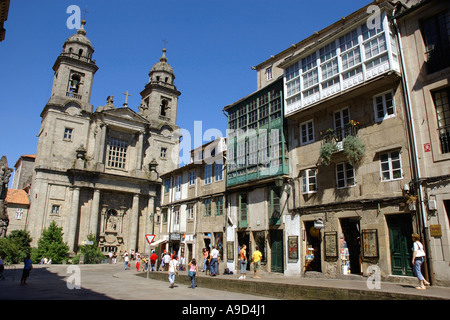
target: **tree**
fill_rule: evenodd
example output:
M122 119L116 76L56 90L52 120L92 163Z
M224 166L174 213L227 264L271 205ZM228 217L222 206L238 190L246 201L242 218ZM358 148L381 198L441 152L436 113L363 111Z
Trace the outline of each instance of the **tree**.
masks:
M28 231L22 230L14 230L5 238L0 238L0 256L2 256L4 260L7 264L16 264L22 262L27 255L31 253L31 248L30 244L32 240Z
M38 263L42 257L46 257L52 260L52 263L61 263L67 259L69 247L68 247L67 243L63 242L63 236L62 227L58 227L55 221L52 221L48 229L44 229L44 230L38 242L38 246L32 253L32 258L33 262Z
M102 253L95 240L95 236L93 234L89 234L87 237L88 241L92 242L94 244L88 244L80 246L80 254L76 257L73 260L74 263L79 263L80 259L80 256L83 255L84 257L84 263L87 264L97 264L101 263L101 261L105 259L105 255Z

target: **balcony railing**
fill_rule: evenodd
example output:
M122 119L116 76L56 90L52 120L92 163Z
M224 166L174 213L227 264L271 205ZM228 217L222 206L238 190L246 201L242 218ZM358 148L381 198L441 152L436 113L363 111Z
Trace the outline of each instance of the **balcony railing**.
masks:
M74 98L80 100L82 99L82 96L78 94L68 91L67 93L66 91L66 96L69 97Z
M359 125L358 124L354 122L350 122L350 123L341 128L335 129L337 130L331 129L329 129L322 133L321 132L321 136L323 143L331 142L336 144L341 151L342 149L342 141L348 136L356 136L357 134Z

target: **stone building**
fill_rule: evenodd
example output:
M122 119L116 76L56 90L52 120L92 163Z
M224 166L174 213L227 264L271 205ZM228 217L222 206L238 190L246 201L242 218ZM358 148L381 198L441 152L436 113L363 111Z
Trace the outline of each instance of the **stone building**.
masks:
M172 170L178 166L179 138L176 120L179 93L174 84L175 74L167 61L165 48L162 56L149 72L149 81L141 93L142 101L138 112L129 108L126 103L121 107L116 107L112 95L107 98L106 104L95 109L90 102L94 76L98 67L93 57L94 49L86 34L85 26L86 22L82 21L81 28L64 43L62 52L53 65L54 77L51 95L41 114L42 119L35 161L35 169L30 197L31 203L28 226L35 245L43 230L53 221L63 227L64 237L72 253L77 252L78 247L86 241L89 234L93 234L104 252L133 250L144 251L148 246L144 235L150 231L152 218L159 203L161 181L159 175Z
M202 249L206 248L211 252L211 246L217 246L220 253L220 262L227 261L227 252L225 247L226 203L225 167L226 143L226 138L218 138L191 151L191 159L190 163L162 175L163 186L161 201L161 217L156 226L159 234L159 239L154 243L159 252L163 250L174 251L179 255L184 255L187 262L196 257L199 266L202 266Z
M450 7L448 1L428 1L421 1L410 7L398 6L394 22L401 42L402 59L406 92L408 92L407 100L407 106L410 113L411 125L409 129L414 149L413 163L415 171L410 186L410 194L417 197L418 203L417 212L421 220L423 229L421 233L427 252L427 271L433 283L440 285L450 285L450 169L450 108L449 104L450 90L450 15Z
M267 74L284 75L284 116L288 125L289 175L284 177L289 195L287 207L289 212L284 219L284 248L285 274L306 276L319 275L329 277L340 277L350 275L368 275L377 270L383 278L395 279L399 276L412 276L411 261L411 232L421 230L415 199L408 192L412 176L411 158L412 154L408 131L408 116L405 106L405 93L402 82L398 37L390 21L396 7L389 1L375 1L295 44L255 67L258 74L258 85L265 86Z
M28 216L29 211L30 203L27 192L22 189L8 189L6 198L7 206L7 211L9 222L7 230L6 235L9 235L12 231L17 230L25 230L29 215Z
M228 105L224 109L228 116L227 179L228 216L230 221L227 225L227 240L234 252L233 261L231 269L238 268L239 260L238 256L241 245L247 245L249 258L257 245L262 253L262 268L268 271L277 272L284 272L283 243L284 224L282 220L283 214L287 213L286 200L287 194L282 192L283 184L282 176L288 174L289 168L285 128L283 116L283 77L269 79L265 86L232 104Z

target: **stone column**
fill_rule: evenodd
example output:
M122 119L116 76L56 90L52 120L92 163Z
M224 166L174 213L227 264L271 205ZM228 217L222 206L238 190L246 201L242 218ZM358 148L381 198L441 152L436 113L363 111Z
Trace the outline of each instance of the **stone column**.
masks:
M138 134L138 140L136 144L136 167L135 165L136 170L141 170L142 168L142 164L143 146L143 138L144 132L142 131L141 130Z
M100 190L98 189L94 189L93 195L93 199L91 208L90 223L89 232L93 234L96 238L97 236L98 229L99 215L100 195Z
M129 241L129 246L128 244L127 249L131 250L132 249L137 250L137 242L138 230L139 208L139 194L135 194L133 197L133 201L131 213L129 221L129 233L128 237Z
M74 187L72 195L72 203L70 212L69 223L69 233L68 231L69 236L68 239L69 239L68 243L70 252L75 253L76 244L75 242L77 238L77 228L78 222L79 208L80 188L78 187Z

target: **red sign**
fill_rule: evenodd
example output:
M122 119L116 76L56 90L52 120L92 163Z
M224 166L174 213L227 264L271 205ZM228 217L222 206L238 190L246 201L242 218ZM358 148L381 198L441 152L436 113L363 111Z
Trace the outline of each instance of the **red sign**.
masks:
M155 237L155 235L150 234L146 234L145 236L148 243L151 244Z
M424 152L430 152L431 150L431 144L429 143L425 143L424 146Z

